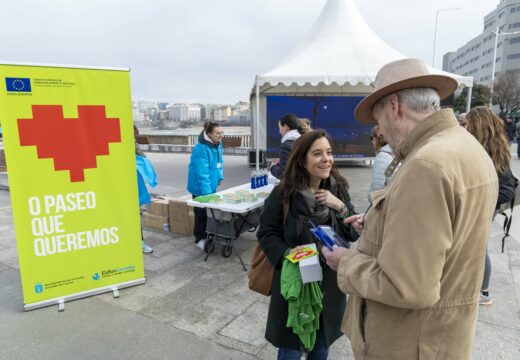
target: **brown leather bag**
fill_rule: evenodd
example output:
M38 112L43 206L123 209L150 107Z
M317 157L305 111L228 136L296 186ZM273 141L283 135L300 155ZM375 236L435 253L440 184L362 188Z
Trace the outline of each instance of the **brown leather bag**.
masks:
M249 285L248 283L249 289L265 296L270 296L271 292L273 274L274 272L274 268L259 244L258 244L254 250L251 261L251 268L248 273ZM287 217L289 205L284 202L283 207L284 224Z

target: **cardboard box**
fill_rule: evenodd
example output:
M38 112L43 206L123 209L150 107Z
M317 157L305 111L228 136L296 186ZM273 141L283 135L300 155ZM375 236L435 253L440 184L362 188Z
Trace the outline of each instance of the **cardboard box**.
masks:
M150 212L144 212L143 215L142 219L143 225L149 227L161 230L167 230L167 229L169 225L168 217L155 215L148 213Z
M165 217L169 217L169 199L161 198L154 198L150 204L148 209L147 212L153 215L161 216Z
M322 271L320 263L318 253L316 255L306 259L300 261L299 264L300 272L303 284L318 281L322 281ZM316 244L307 244L304 246L308 246L316 250Z
M187 219L183 218L170 218L170 232L182 235L189 236L193 235L194 221L194 214L192 211L188 213Z
M0 166L4 167L5 169L6 165L6 162L4 149L0 149Z
M170 197L168 207L169 205L170 228L170 232L182 235L188 236L193 235L194 217L193 208L187 205L186 201L193 199L191 195L187 195L182 197L176 198L171 198Z
M187 195L179 198L169 198L169 215L172 219L174 217L177 218L182 218L188 221L189 213L193 208L189 206L185 202L192 199L191 195Z

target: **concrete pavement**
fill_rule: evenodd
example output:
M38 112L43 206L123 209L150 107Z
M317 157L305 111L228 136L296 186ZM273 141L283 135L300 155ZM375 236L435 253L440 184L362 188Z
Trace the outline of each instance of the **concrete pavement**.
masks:
M110 293L66 303L66 312L58 313L55 306L24 313L9 195L8 191L0 191L0 358L5 359L269 359L276 359L276 349L266 342L263 336L269 299L247 290L247 277L234 253L229 259L221 258L219 248L204 263L202 251L194 245L192 238L145 229L145 238L154 248L154 254L144 255L147 284L121 290L119 298L114 299ZM511 231L513 236L507 240L505 254L500 254L500 216L493 225L489 242L493 268L491 287L494 305L480 309L473 359L520 359L520 241L520 210L517 208ZM184 195L189 154L148 154L158 171L160 185L154 190L159 194ZM363 166L340 168L351 184L351 196L358 211L364 211L368 205L367 194L371 169ZM222 187L230 187L247 182L252 169L248 168L245 157L226 156L225 161L226 179ZM256 242L254 233L245 233L236 243L247 265ZM331 348L331 359L352 359L348 342L344 337ZM520 173L520 160L513 160L515 173Z

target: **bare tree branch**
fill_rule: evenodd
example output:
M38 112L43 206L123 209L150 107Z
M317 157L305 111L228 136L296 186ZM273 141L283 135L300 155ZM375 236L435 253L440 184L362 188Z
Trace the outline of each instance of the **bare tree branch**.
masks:
M493 103L499 106L500 111L499 116L502 118L515 112L520 109L520 77L518 72L508 71L509 72L502 73L496 80L493 87Z

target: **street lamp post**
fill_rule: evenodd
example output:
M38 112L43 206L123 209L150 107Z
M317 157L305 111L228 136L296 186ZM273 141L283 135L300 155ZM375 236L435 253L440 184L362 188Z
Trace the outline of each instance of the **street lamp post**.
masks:
M440 9L436 11L435 29L434 34L433 54L432 67L435 67L436 47L437 30L438 24L438 16L440 12L456 10L462 9L460 8L448 8L446 9Z
M498 36L501 35L513 35L520 34L520 31L512 32L506 33L508 32L499 33L499 28L497 27L495 33L494 31L495 36L494 53L493 51L492 66L491 82L490 89L490 108L492 107L493 103L492 96L493 98L493 92L495 76L496 60L496 56L498 41Z

